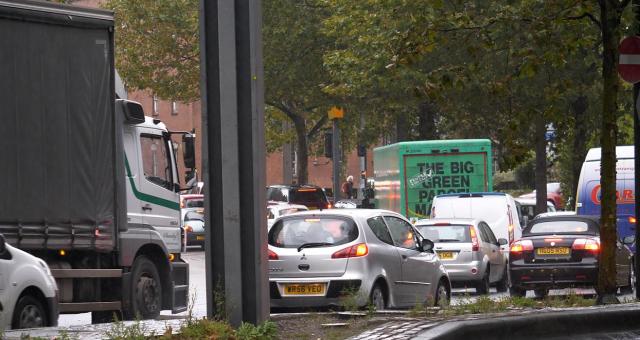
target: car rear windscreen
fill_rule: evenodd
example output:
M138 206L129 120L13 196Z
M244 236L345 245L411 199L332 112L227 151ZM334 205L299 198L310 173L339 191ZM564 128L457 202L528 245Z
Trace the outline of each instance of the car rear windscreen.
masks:
M299 189L297 190L291 190L290 193L289 202L326 202L325 196L321 189Z
M358 228L352 220L346 218L306 216L302 216L298 218L290 218L278 221L270 230L268 237L268 241L270 245L281 248L297 248L303 244L314 243L322 244L325 246L332 246L344 244L351 242L358 238Z
M200 208L204 207L204 200L202 199L190 199L185 201L185 208Z
M467 242L471 242L469 231L469 226L465 225L459 225L437 226L433 225L429 226L422 226L418 225L416 227L423 237L432 241L435 242L445 243L450 242L457 242L462 243Z
M298 208L284 208L286 209L281 209L279 212L280 216L288 215L291 214L302 211L306 211L308 209Z
M529 234L527 235L536 234L583 234L581 233L589 234L593 234L594 230L592 229L590 230L589 224L583 221L573 220L561 220L557 221L552 221L546 222L536 223L532 225L523 232L523 234Z

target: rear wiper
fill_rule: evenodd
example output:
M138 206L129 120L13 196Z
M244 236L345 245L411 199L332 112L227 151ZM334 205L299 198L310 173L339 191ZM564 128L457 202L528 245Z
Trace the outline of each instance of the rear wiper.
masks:
M436 242L460 242L460 240L456 239L440 239Z
M297 249L298 252L305 248L310 248L317 247L328 246L332 245L332 243L322 242L312 242L308 243L305 243L299 246Z

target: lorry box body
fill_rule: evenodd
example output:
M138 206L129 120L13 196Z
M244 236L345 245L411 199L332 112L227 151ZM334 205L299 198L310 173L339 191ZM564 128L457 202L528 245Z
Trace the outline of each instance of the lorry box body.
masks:
M374 149L375 200L378 208L391 210L402 214L411 219L419 219L428 217L430 213L431 202L436 195L451 193L476 192L480 191L484 192L492 190L492 165L491 141L482 139L469 139L467 140L443 140L404 142L397 143Z
M50 12L46 15L22 7L0 7L0 97L1 109L0 144L3 150L0 154L0 233L4 234L8 242L23 249L92 249L104 252L113 250L117 241L117 226L126 227L126 211L118 208L118 202L125 202L122 182L125 177L120 133L122 122L114 113L113 22L105 12L91 11L91 16L61 12Z

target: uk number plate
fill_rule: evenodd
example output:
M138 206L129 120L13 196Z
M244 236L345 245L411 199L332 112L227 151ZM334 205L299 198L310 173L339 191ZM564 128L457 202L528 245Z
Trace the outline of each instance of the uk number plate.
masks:
M284 284L284 295L304 295L325 296L325 290L326 284L322 283L315 283L311 284Z

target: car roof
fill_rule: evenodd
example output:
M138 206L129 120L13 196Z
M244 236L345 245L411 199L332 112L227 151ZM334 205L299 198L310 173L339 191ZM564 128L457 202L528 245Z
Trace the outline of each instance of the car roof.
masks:
M424 219L418 220L414 225L419 226L432 225L436 223L444 223L444 222L457 225L458 224L471 224L476 225L482 220L471 218L436 218L434 219Z
M268 208L285 209L290 208L294 208L308 210L308 207L298 204L289 204L285 202L279 202L277 203L268 205Z
M460 193L440 194L435 197L473 197L492 196L504 196L508 195L506 193L496 192L471 192L467 193Z
M536 205L537 203L535 198L522 197L513 198L515 199L518 203L528 205ZM546 200L547 206L551 206L554 205L550 202Z
M286 188L291 189L306 188L321 189L322 191L322 187L315 185L308 184L304 184L300 185L300 184L289 185L285 185L279 184L281 185L270 185L266 187L269 188Z
M374 216L380 215L380 214L405 217L399 214L388 210L380 209L324 209L320 210L311 210L299 212L294 215L286 215L285 218L289 216L319 216L324 215L339 216L343 216L355 218L368 218Z

